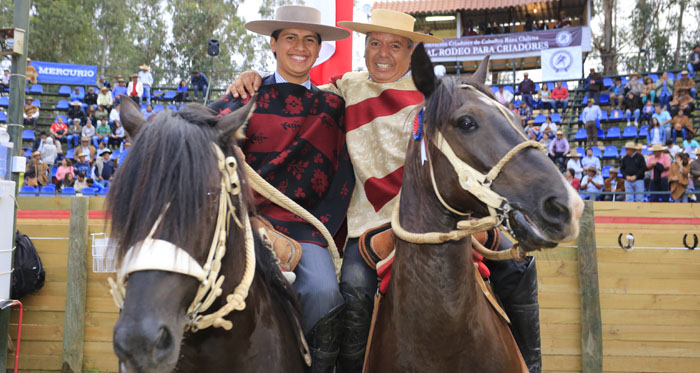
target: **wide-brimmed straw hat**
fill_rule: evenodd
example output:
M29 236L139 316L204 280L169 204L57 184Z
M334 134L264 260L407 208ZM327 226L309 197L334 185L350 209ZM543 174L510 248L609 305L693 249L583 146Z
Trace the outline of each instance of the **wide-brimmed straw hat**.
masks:
M300 29L307 30L318 33L324 41L342 40L351 35L348 31L338 27L324 25L321 21L321 12L317 9L308 6L292 5L281 6L276 9L274 19L270 20L258 20L247 22L244 27L250 31L263 35L270 36L274 31L282 29Z
M641 74L637 72L634 72L630 74L630 76L634 76L641 77Z
M374 9L371 14L370 23L363 23L344 21L338 22L339 25L360 33L366 34L372 32L378 32L391 34L405 37L414 42L433 43L441 43L443 40L434 36L414 31L415 18L410 15L401 12L385 9Z
M633 142L626 142L624 146L624 148L631 149L637 149L638 144L637 144Z
M70 105L75 106L81 106L82 104L80 102L76 101L72 101L70 104Z
M26 99L26 101L32 101L35 99L31 96L27 96Z
M39 151L34 151L32 154L32 156L41 155L41 152Z
M684 70L679 73L682 75L687 75L689 74L687 70Z
M108 90L110 89L105 86L104 85L101 89L101 91L110 91Z
M144 64L145 65L141 65L138 67L142 70L149 70L150 68L149 66Z
M572 158L573 157L582 157L583 155L579 153L578 152L577 150L573 149L568 153L567 152L566 157Z
M663 151L667 150L667 147L659 144L654 144L654 145L648 148L648 150L653 152L656 151Z
M700 155L700 148L697 148L693 150L693 153L696 154Z

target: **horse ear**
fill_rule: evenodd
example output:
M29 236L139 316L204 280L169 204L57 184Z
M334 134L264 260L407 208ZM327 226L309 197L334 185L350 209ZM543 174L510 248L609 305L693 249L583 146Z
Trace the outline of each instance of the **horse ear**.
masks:
M482 61L475 73L472 76L473 79L483 84L485 84L486 78L487 78L490 55L487 55Z
M248 103L233 112L222 117L218 123L220 141L226 144L231 143L232 139L236 141L241 140L245 138L245 128L255 109L256 94L250 97L250 98Z
M119 112L122 125L131 138L135 138L142 126L146 125L146 121L137 104L129 97L125 95L120 95L120 110Z
M426 98L432 94L439 82L434 73L431 61L424 47L423 43L419 43L414 49L411 58L411 68L413 80L416 87Z

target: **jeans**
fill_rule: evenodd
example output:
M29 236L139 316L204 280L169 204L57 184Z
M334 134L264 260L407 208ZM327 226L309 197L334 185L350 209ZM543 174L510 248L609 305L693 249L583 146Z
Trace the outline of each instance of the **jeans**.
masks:
M142 96L139 104L142 104L143 102L143 98L145 97L147 105L150 105L151 103L151 87L146 85L143 85L143 94Z
M662 93L658 98L658 102L661 107L670 110L670 106L669 105L672 98L672 96L671 95Z
M595 104L597 105L599 104L600 92L601 91L588 91L587 96L588 94L589 99L592 98L595 100Z
M644 179L640 180L636 180L631 182L626 180L625 182L626 200L628 202L643 202L645 189L644 186ZM633 192L639 192L639 194L633 194Z
M345 303L339 289L333 262L327 248L311 243L300 242L302 249L302 257L295 271L296 277L293 287L297 294L302 312L302 328L305 334L309 333L318 322L330 311Z
M555 101L553 111L554 109L554 113L557 113L557 108L562 108L562 113L564 113L565 112L568 105L568 100L564 100L562 101Z
M630 109L627 109L625 112L624 116L627 121L629 122L632 118L632 115L634 118L634 120L636 123L641 113L641 110L639 109L635 109L633 113L632 113Z
M524 93L522 95L522 101L525 102L527 106L531 109L533 109L533 99L532 94L528 94Z
M98 136L93 136L92 138L93 144L96 149L99 149L99 143L102 142L106 145L108 145L109 140L109 136L107 136L103 137L100 141Z
M74 148L78 146L79 144L80 139L81 135L79 134L70 134L66 136L67 142L67 144L70 146L68 147Z
M669 186L667 177L663 177L657 185L652 178L649 189L652 192L666 192L663 194L651 194L649 198L649 202L668 202L669 196Z
M198 98L198 93L197 95L198 90L202 92L202 97L203 99L206 94L207 89L207 85L194 85L193 88L193 92L194 98Z
M675 145L676 140L679 134L682 136L682 140L686 140L686 138L688 135L688 131L684 126L680 131L673 128L671 130L671 136L670 138Z

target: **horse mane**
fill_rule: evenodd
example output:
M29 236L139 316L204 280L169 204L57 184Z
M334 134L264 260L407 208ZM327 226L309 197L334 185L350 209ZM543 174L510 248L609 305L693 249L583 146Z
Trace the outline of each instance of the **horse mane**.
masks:
M218 190L220 179L217 159L211 147L211 142L216 142L224 151L232 145L219 143L218 118L214 110L199 104L189 104L177 112L165 111L158 114L154 120L141 128L123 165L117 170L107 198L106 207L111 216L111 236L116 244L115 256L120 263L129 248L146 238L166 205L171 203L154 236L165 239L181 248L209 248L211 238L206 230L207 223L215 224L216 214L207 193ZM282 275L272 252L263 245L257 233L253 232L255 240L256 270L275 299L283 308L299 340L302 334L299 320L300 316L298 301L290 285ZM237 206L237 214L255 214L254 198L243 168L244 160L235 150L231 152L236 159L241 180L243 206ZM202 263L206 258L207 250L189 254ZM231 250L234 240L227 240L227 251Z

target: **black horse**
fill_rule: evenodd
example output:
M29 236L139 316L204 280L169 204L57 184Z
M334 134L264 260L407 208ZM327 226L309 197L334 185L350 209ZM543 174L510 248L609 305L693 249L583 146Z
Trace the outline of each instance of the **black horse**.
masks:
M122 310L113 332L114 351L120 359L120 371L154 372L179 371L302 372L309 360L299 323L296 301L289 285L284 279L270 251L262 245L260 238L249 230L248 219L254 212L253 200L242 167L244 161L236 149L236 138L242 131L252 103L223 118L217 118L211 109L192 103L176 113L169 111L160 113L152 123L146 123L136 104L122 95L121 119L124 127L135 140L126 160L117 173L106 202L111 216L111 234L117 242L116 256L122 268L131 265L128 255L153 249L142 241L150 237L175 247L206 270L208 251L223 219L225 226L225 254L221 260L222 291L209 310L218 310L227 303L227 298L245 279L246 260L254 257L252 280L241 310L233 310L213 325L232 324L232 329L212 327L197 331L197 314L190 305L201 287L198 278L167 270L148 270L168 265L174 258L163 258L149 266L127 273ZM241 181L232 188L240 188L235 196L224 186L233 179ZM246 256L247 243L254 242L254 255ZM227 166L232 177L221 176ZM221 216L222 205L227 212ZM229 203L219 203L225 197Z

